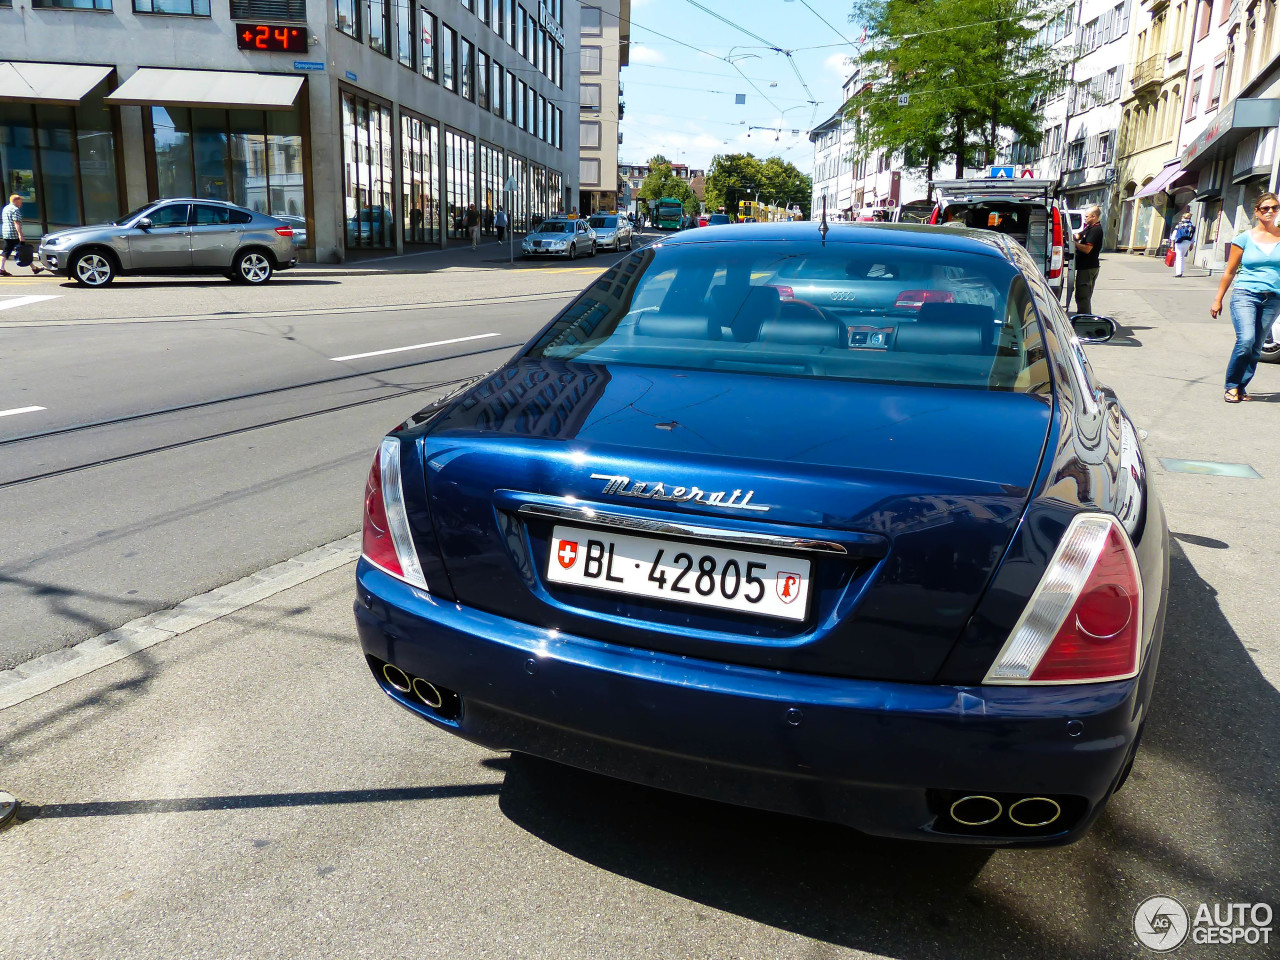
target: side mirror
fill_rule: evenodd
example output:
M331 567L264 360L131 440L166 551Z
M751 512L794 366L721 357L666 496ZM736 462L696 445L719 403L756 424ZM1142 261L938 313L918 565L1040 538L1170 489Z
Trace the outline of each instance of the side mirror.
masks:
M1071 322L1077 338L1083 343L1104 343L1110 341L1115 335L1117 331L1117 325L1113 319L1105 316L1086 314L1079 314L1071 316Z
M135 222L135 227L145 231L151 229L153 225L152 219L144 217Z

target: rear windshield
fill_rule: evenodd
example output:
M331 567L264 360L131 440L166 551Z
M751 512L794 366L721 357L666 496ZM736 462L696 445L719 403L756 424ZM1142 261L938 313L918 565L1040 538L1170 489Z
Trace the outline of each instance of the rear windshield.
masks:
M617 218L612 216L607 217L597 216L589 219L589 224L592 228L613 227L617 225Z
M713 214L708 219L709 225L720 225L727 224L731 221L727 214Z
M1043 392L1048 389L1048 374L1038 326L1025 281L1012 265L1001 258L914 247L849 243L756 242L664 244L638 251L603 274L528 350L532 358L805 377L971 387L992 390Z

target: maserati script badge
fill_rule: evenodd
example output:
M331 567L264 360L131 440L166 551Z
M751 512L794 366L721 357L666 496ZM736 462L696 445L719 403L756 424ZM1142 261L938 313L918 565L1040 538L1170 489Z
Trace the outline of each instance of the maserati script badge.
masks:
M633 481L628 476L592 474L592 478L606 481L602 493L635 498L684 503L700 503L705 505L761 512L767 512L771 507L750 503L755 491L747 490L744 497L742 490L706 492L695 486L675 486L668 490L662 482L651 482Z

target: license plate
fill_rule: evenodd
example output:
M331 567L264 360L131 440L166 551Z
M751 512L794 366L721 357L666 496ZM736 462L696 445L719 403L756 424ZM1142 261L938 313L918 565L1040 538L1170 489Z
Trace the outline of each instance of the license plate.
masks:
M546 574L550 582L799 621L806 617L810 578L810 561L717 547L702 543L632 536L559 526L554 528Z

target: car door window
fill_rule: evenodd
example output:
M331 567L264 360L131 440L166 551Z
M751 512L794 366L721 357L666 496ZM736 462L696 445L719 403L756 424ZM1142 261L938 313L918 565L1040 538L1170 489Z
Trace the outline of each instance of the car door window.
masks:
M171 204L154 209L148 216L153 227L160 228L185 227L188 222L188 216L189 204Z
M194 205L194 226L226 225L230 223L230 208L216 205L199 203Z

